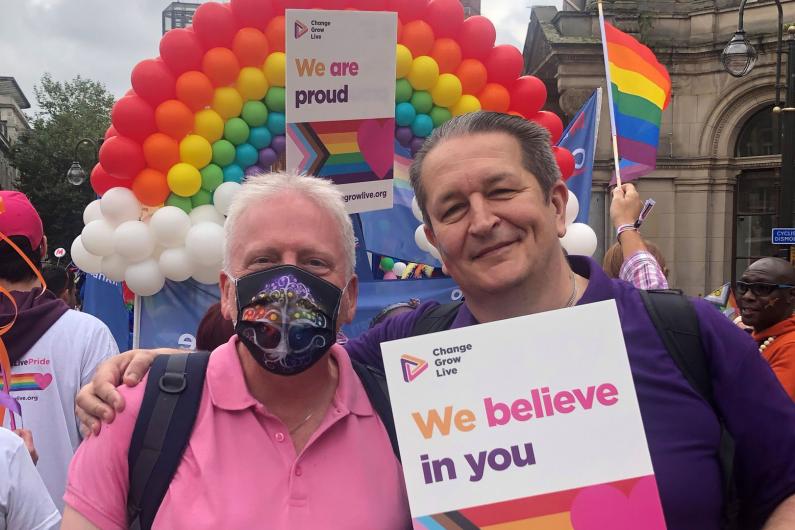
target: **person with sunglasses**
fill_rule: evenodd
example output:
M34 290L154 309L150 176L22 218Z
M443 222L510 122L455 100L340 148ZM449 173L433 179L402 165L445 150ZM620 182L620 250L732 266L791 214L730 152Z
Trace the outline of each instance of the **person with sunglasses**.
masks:
M747 268L735 286L735 292L743 323L753 329L752 336L759 345L759 352L769 364L789 396L795 401L795 318L792 313L795 306L795 268L788 262L780 258L766 257L755 262Z

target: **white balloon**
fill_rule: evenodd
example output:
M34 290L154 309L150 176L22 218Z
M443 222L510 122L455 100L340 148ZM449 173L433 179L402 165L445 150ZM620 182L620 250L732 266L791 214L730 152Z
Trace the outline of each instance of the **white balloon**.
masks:
M155 240L148 225L140 221L126 221L117 227L114 233L114 245L116 252L132 263L138 262L150 258L155 248Z
M200 283L209 285L218 284L221 271L221 266L219 265L209 267L196 267L191 277L195 280Z
M567 226L572 224L576 218L579 212L579 202L575 194L568 190L568 200L566 208L565 222Z
M86 272L96 274L101 272L101 257L92 254L87 251L83 245L81 240L81 236L77 236L72 244L70 252L71 258L77 267Z
M157 293L163 288L165 281L165 277L161 272L158 264L155 260L150 258L140 262L129 265L127 268L124 279L129 289L139 296L151 296Z
M224 182L214 191L213 198L214 206L219 214L226 216L233 199L241 187L241 184L234 182Z
M414 216L418 221L423 222L423 219L422 214L417 201L416 197L415 196L412 200L411 206L412 212Z
M220 267L223 258L224 240L224 231L223 227L211 222L203 222L192 226L186 237L185 243L185 247L192 260L196 261L198 265L208 267L217 265Z
M399 277L404 273L407 267L407 264L403 262L395 262L391 272L393 272Z
M96 199L87 205L84 211L83 216L84 225L87 225L94 220L103 219L103 216L100 205L100 200Z
M441 256L437 248L433 246L431 246L429 252L436 259L441 262Z
M105 218L113 224L117 225L126 221L137 220L141 217L141 205L131 190L123 187L110 188L100 199L100 205L101 211Z
M111 254L113 255L106 256L102 258L101 267L101 271L108 279L119 282L124 280L128 262L121 256L117 254Z
M191 226L191 219L188 214L178 207L172 206L165 206L156 211L149 220L149 226L156 241L161 245L168 247L179 247L183 246L187 233Z
M225 217L216 210L215 206L207 204L209 205L202 205L192 209L189 215L192 225L196 225L203 222L212 222L221 226L225 223Z
M159 258L159 266L162 273L170 280L179 282L184 281L191 277L194 271L194 267L193 262L190 257L185 248L180 247L178 248L170 248L163 251Z
M575 255L592 256L596 249L597 245L597 237L594 231L587 224L581 223L573 223L566 228L566 234L560 240L562 245L570 255Z
M415 242L418 247L422 250L426 252L430 252L431 245L428 241L424 231L424 225L421 224L416 228L414 236Z
M108 256L114 253L114 242L113 237L114 231L114 227L104 219L99 219L89 222L83 229L81 235L81 240L84 247L87 251L95 255L102 256Z

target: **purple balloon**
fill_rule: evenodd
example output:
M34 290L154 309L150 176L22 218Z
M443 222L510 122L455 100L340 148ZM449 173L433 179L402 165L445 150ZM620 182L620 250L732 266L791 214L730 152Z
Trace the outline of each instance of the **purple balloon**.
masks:
M284 135L278 135L273 137L271 144L271 148L278 154L282 154L285 150L286 140Z
M409 147L410 144L413 138L413 134L410 127L399 127L396 129L395 136L399 143L405 147Z
M410 147L412 155L414 155L420 150L423 145L425 141L425 138L418 137L414 137L411 141L410 143Z
M259 151L259 165L264 168L269 168L278 160L278 156L273 148L268 147Z
M248 167L245 171L245 177L249 177L262 173L263 169L263 168L259 167L256 165Z

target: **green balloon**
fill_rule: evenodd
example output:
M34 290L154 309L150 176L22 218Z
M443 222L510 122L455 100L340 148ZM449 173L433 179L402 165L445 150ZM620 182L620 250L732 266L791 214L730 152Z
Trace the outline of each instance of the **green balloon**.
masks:
M390 272L393 268L395 263L394 259L387 257L382 257L380 261L380 267L382 271L386 272Z
M241 114L242 119L247 123L249 127L256 127L264 125L267 121L268 114L268 110L265 104L260 101L249 101L244 104Z
M217 187L223 182L223 172L222 168L215 164L210 164L201 170L200 170L202 181L201 188L210 193L214 192Z
M413 89L411 85L408 80L401 78L396 81L396 103L408 102L411 98L413 93Z
M411 97L410 102L417 112L419 114L429 114L433 107L433 100L431 94L426 91L415 91Z
M276 112L285 112L285 88L273 86L269 88L264 100L268 110Z
M212 200L213 196L210 192L203 189L200 189L197 193L190 198L193 208L204 205L212 204Z
M438 127L444 123L452 118L451 112L447 109L443 107L434 106L430 112L430 116L433 122L434 128Z
M248 124L242 118L231 118L226 123L224 127L224 138L236 146L246 142L250 131Z
M221 139L212 144L212 149L213 155L212 162L221 167L224 167L230 164L234 161L236 154L235 147L229 140Z
M187 213L190 213L192 209L192 203L190 198L184 197L171 193L165 202L165 206L173 206L177 207L181 209Z

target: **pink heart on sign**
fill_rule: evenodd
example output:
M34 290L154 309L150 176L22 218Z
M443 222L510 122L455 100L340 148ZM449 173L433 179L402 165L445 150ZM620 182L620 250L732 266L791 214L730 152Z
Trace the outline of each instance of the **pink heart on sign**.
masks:
M51 383L53 378L51 374L47 374L35 373L33 376L34 381L38 387L42 390L46 389Z
M639 478L627 497L620 489L608 484L603 484L582 489L573 500L570 513L573 530L603 530L608 528L612 530L665 530L665 523L654 476Z
M393 167L394 153L394 119L389 118L379 120L375 119L363 121L360 125L357 132L357 141L363 157L372 170L380 179L384 178Z

